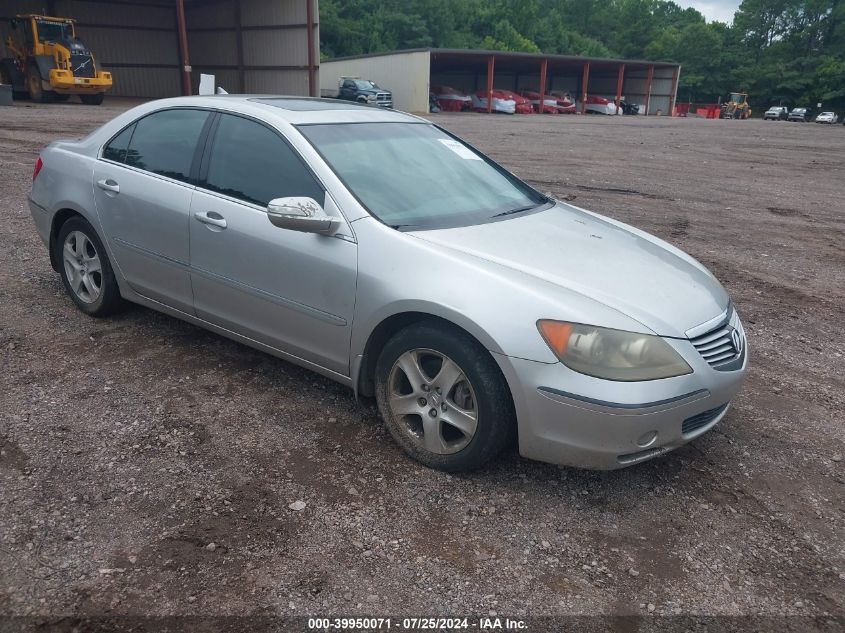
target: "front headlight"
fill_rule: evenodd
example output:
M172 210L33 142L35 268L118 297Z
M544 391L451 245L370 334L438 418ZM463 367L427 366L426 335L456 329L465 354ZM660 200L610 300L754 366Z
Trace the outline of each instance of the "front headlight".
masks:
M584 374L613 381L644 381L683 375L692 373L692 369L674 349L660 337L586 325L550 320L539 320L537 326L543 338L561 362L571 369Z

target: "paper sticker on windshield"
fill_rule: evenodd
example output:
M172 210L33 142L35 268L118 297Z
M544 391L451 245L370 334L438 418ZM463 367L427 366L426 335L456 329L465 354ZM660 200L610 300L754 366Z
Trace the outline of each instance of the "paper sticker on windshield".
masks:
M483 160L477 155L468 148L457 141L452 139L438 139L443 145L465 160Z

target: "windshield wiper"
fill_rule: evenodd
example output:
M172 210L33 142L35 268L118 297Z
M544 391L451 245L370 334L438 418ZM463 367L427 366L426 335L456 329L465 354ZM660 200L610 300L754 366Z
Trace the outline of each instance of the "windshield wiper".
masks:
M495 214L490 219L494 218L506 216L524 212L527 211L532 210L540 206L540 204L535 204L524 207L522 207L510 210Z

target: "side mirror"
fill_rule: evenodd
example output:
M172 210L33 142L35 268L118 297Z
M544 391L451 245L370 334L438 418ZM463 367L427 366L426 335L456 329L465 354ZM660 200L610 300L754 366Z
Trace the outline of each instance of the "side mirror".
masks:
M285 197L271 200L267 207L268 218L274 226L285 229L303 232L329 235L335 232L341 223L339 219L327 215L319 203L311 197Z

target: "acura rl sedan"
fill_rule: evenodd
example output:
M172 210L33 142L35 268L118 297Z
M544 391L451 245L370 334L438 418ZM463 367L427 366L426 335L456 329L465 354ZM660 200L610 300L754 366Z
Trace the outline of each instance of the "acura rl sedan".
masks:
M130 301L175 316L307 368L351 387L357 396L374 397L391 436L410 456L431 467L454 472L479 467L515 440L524 457L577 467L614 469L657 457L707 432L724 417L744 378L749 356L742 324L723 287L710 272L686 253L642 231L541 194L466 143L428 121L400 112L339 101L284 97L223 95L154 101L129 110L81 140L53 142L37 159L29 201L32 217L71 300L87 315L103 318Z

